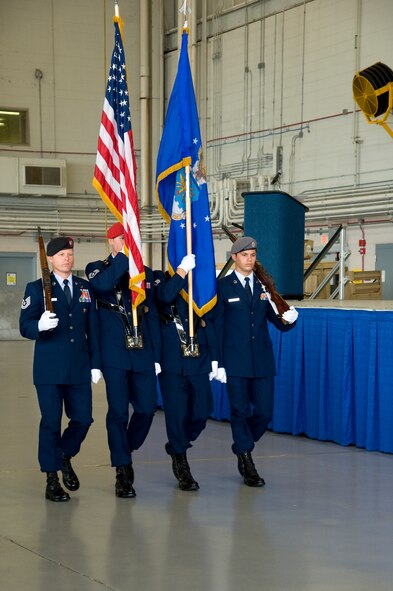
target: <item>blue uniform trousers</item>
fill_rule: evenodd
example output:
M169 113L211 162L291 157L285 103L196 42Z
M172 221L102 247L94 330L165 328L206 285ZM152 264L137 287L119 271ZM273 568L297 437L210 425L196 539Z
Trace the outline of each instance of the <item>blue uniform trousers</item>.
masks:
M274 398L274 377L256 378L227 376L227 389L230 406L230 417L233 440L234 441L233 448L234 453L239 454L245 452L251 452L254 448L254 443L260 439L265 432L273 416Z
M108 404L108 409L106 420L108 439L112 466L117 467L129 464L131 460L131 453L142 445L149 431L155 412L157 404L157 383L155 371L147 371L137 372L108 366L104 366L103 373L106 384L106 389ZM133 412L129 420L129 403L133 408Z
M158 375L159 379L164 406L166 426L169 442L169 450L171 454L177 454L184 453L191 445L191 441L195 441L205 427L207 420L213 409L213 400L209 378L207 373L186 376L163 371Z
M61 467L62 454L69 456L75 456L80 450L81 445L86 436L90 426L93 421L92 414L92 393L90 384L65 385L47 384L41 384L36 386L41 415L39 431L39 446L38 457L41 471L46 472L58 471ZM61 424L63 405L65 413L69 420L68 426L61 435Z

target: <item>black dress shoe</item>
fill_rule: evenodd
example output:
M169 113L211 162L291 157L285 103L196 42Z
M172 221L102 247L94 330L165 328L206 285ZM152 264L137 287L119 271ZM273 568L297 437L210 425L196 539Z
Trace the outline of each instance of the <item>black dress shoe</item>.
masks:
M47 482L45 494L45 498L51 501L56 502L65 502L70 500L70 496L61 486L58 477L57 472L47 472Z
M244 477L244 467L243 462L240 458L240 456L238 456L238 460L237 464L238 466L238 470L241 476Z
M131 462L129 465L127 465L129 475L132 485L134 482L134 472L133 467Z
M238 468L239 472L243 478L245 484L250 487L261 487L265 485L265 482L263 478L259 476L255 466L250 452L244 452L237 455L238 459Z
M233 453L237 456L237 464L238 470L241 476L244 477L244 470L243 461L240 455L241 454L236 454L234 447L234 445L232 445L232 449Z
M199 489L199 485L192 476L188 462L186 453L182 453L180 454L170 454L172 458L172 466L173 472L175 476L179 483L180 490L187 491L194 491ZM169 447L169 444L166 444L165 448Z
M131 464L123 466L116 467L116 474L115 493L117 497L122 498L134 498L136 495L136 493L132 485L133 485L134 473Z
M63 482L66 488L71 491L75 491L79 489L80 485L79 480L71 465L71 457L63 454L62 459L62 463L61 467L62 475Z

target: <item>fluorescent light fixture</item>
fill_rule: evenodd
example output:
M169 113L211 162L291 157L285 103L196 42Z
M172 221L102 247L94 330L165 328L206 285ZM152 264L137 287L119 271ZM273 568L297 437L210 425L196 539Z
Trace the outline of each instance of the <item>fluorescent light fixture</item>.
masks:
M6 111L0 110L0 115L7 115L20 116L20 111Z

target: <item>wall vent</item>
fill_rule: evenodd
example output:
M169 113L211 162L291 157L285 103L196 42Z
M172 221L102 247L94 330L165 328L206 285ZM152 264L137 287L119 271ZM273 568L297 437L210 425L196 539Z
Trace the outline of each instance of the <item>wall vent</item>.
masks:
M42 195L66 195L67 191L66 184L66 161L59 159L40 159L19 159L19 194Z

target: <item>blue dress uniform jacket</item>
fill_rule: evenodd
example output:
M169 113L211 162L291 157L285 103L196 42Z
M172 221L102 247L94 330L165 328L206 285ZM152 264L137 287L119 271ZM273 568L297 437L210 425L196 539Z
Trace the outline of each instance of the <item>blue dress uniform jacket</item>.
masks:
M227 389L230 405L230 419L234 444L231 448L235 454L251 452L256 441L260 439L266 430L273 415L274 393L274 378L276 371L272 343L268 329L268 320L280 331L285 332L293 328L294 324L284 324L274 312L263 286L254 275L252 298L249 302L247 292L234 271L230 275L218 281L217 286L216 327L221 350L219 364L225 367L227 375Z
M205 427L207 420L213 409L212 393L208 374L211 370L211 361L217 359L217 342L214 324L208 314L201 320L194 314L197 329L193 332L198 340L200 357L183 357L181 342L173 317L174 313L179 317L188 339L189 331L188 305L180 294L187 280L176 273L169 280L162 271L155 271L155 295L161 317L162 352L161 359L162 372L158 375L164 404L165 419L168 438L167 452L171 454L183 454L197 438Z
M159 320L153 294L153 271L145 266L146 282L145 280L146 298L138 307L138 312L144 312L137 321L143 337L143 349L127 349L125 339L125 325L120 312L100 306L100 301L118 306L116 291L121 291L123 305L127 314L129 324L132 328L132 315L131 294L129 288L129 258L121 252L114 257L110 256L104 261L97 261L87 265L86 274L98 300L98 311L100 327L100 341L108 406L106 422L112 466L118 467L130 464L132 452L141 446L149 431L157 405L157 382L154 362L159 363L161 346ZM131 403L133 411L130 419L128 410Z
M95 299L89 284L86 280L72 275L73 293L71 306L69 307L62 289L52 273L52 298L54 311L59 319L59 324L54 330L38 332L38 321L44 311L43 289L41 279L27 284L20 316L20 331L22 336L36 341L34 354L33 379L35 385L44 384L91 384L91 369L101 369L101 358L99 348L99 330Z
M33 371L33 379L37 392L41 413L38 457L42 472L52 472L60 470L63 454L71 457L77 454L93 420L92 413L91 369L101 369L98 320L95 300L87 281L76 276L72 275L72 300L69 306L61 286L52 274L52 298L54 311L59 319L57 327L52 330L38 332L38 321L44 311L44 303L42 281L38 280L27 284L20 316L20 331L23 337L35 340ZM66 429L61 433L63 407L69 420Z
M145 284L146 290L146 299L137 307L148 311L142 316L141 328L143 339L143 349L126 349L125 342L125 328L120 313L98 306L101 341L101 352L104 366L109 366L127 370L142 371L149 370L154 366L154 362L159 362L161 349L159 320L153 294L153 271L145 266L146 280ZM86 268L86 274L98 300L117 305L115 287L120 285L123 297L123 303L128 316L130 325L132 326L132 312L130 292L128 284L129 270L128 257L122 253L118 253L116 257L110 256L106 260L89 263Z
M254 287L251 305L248 300L246 291L236 276L235 272L217 281L217 304L215 308L215 319L220 347L220 363L226 370L227 376L251 377L271 377L275 375L276 371L271 339L269 334L267 321L271 322L279 330L283 332L291 330L295 325L286 325L277 317L261 284L254 274Z
M188 336L189 317L188 305L179 292L185 287L187 280L176 273L167 281L165 275L162 271L154 271L154 291L158 309L162 313L161 324L161 339L162 343L161 362L161 370L177 374L194 375L202 373L209 373L211 369L211 362L218 359L218 345L214 325L212 321L212 316L208 314L200 321L194 313L194 319L197 326L195 333L199 344L200 356L196 358L183 357L180 340L174 321L165 319L173 317L172 305L175 304L178 315Z

